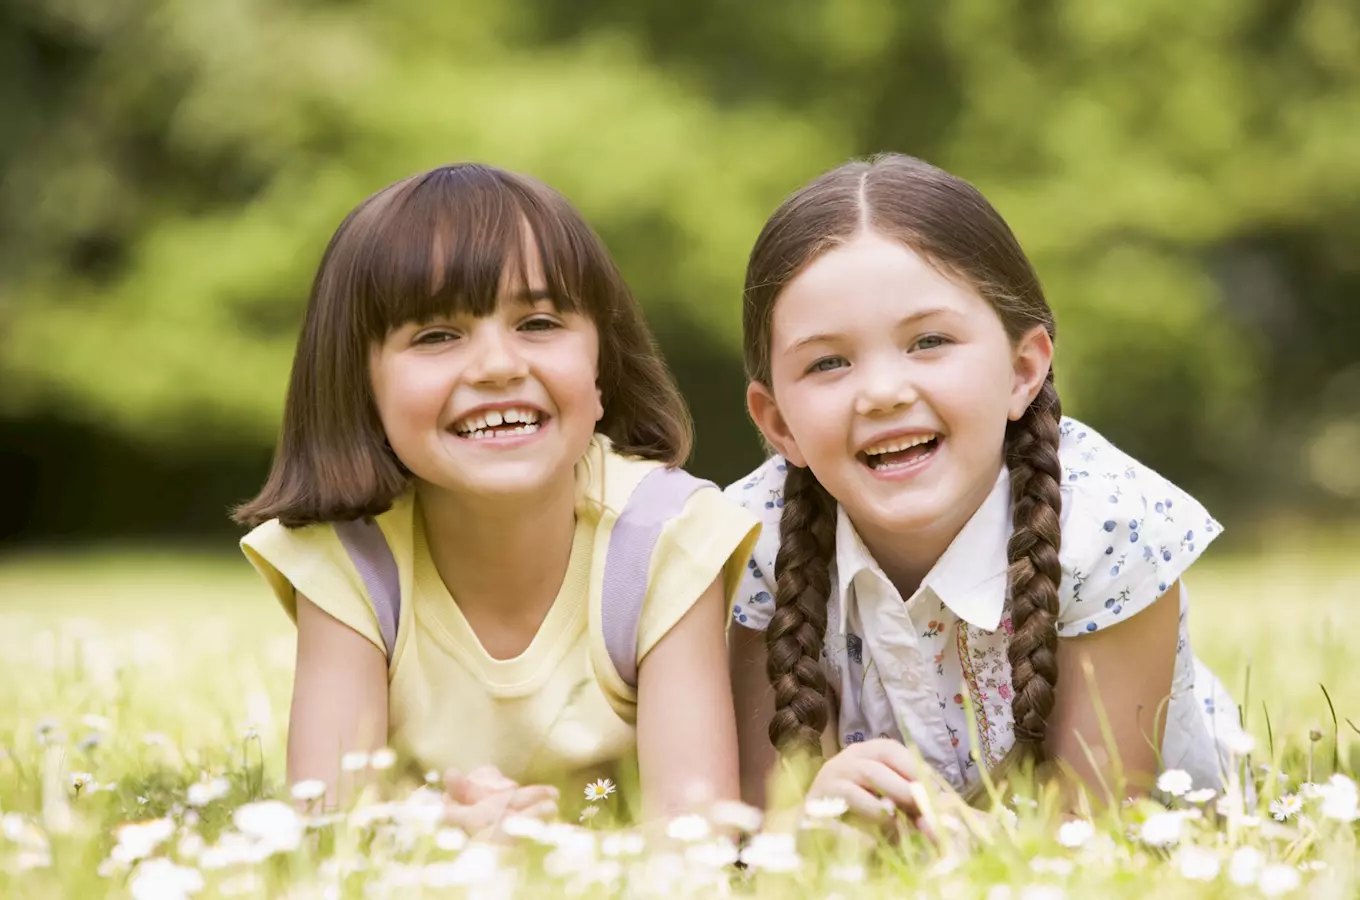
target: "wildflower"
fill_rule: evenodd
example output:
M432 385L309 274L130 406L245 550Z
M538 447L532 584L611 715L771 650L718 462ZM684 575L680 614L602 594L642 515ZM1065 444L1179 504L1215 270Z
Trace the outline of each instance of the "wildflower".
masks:
M369 764L375 770L385 770L391 768L395 763L397 759L397 754L391 748L381 748L372 754Z
M1275 821L1283 822L1289 820L1302 810L1303 802L1299 796L1294 794L1285 794L1271 802L1269 809Z
M701 868L716 869L721 869L737 862L739 855L736 845L730 840L722 838L716 840L692 845L686 849L685 858L692 864Z
M443 780L438 772L438 771L432 769L426 772L424 776L425 783L429 785L437 785Z
M1255 740L1251 735L1241 732L1223 736L1226 748L1235 756L1242 757L1249 755L1255 749Z
M790 872L796 870L801 864L801 860L797 853L794 835L786 833L773 833L765 832L754 835L740 854L740 860L752 869L770 872Z
M866 872L863 866L852 864L848 865L834 865L827 871L831 880L854 884L862 883L866 877Z
M72 787L77 794L86 787L94 783L93 777L90 773L84 772L74 772L70 774L70 782Z
M88 753L98 748L102 741L102 735L98 732L91 732L82 738L77 747L81 752Z
M711 830L708 821L699 815L687 815L672 819L667 827L667 833L669 837L687 843L692 843L703 840L709 836Z
M186 897L203 888L203 876L195 869L179 866L166 859L159 858L147 861L139 866L130 884L130 892L134 900L169 900Z
M1178 812L1155 813L1142 823L1140 837L1144 843L1154 847L1165 847L1176 843L1180 840L1184 819Z
M159 845L173 835L175 828L174 823L165 817L121 826L116 832L117 842L110 854L110 858L117 862L127 864L150 855Z
M217 777L212 779L193 784L188 789L185 802L189 805L195 807L205 806L226 796L230 790L230 783L226 778Z
M1177 769L1169 769L1162 773L1157 780L1157 788L1164 793L1176 797L1183 796L1192 789L1193 785L1191 777L1187 772Z
M715 825L749 833L759 830L763 820L763 811L744 803L730 800L722 800L715 803L709 812L709 819Z
M1319 788L1322 800L1321 813L1324 817L1343 822L1352 822L1360 817L1360 799L1355 782L1342 774L1334 774L1327 783Z
M51 717L43 717L35 726L35 738L40 745L45 745L55 740L59 735L57 720Z
M1051 874L1063 878L1071 874L1074 868L1072 861L1064 858L1036 857L1030 861L1030 869L1037 874Z
M1230 881L1239 886L1250 886L1256 882L1263 863L1263 855L1253 847L1241 847L1234 853L1229 862L1228 875Z
M196 833L187 833L180 838L176 849L179 856L186 859L192 859L197 857L202 851L204 847L204 842L202 837Z
M350 772L354 772L361 771L369 765L370 759L368 754L361 752L346 752L341 759L341 767L343 771Z
M1189 846L1182 849L1177 856L1178 865L1181 876L1188 880L1209 882L1214 880L1220 871L1221 865L1217 855L1202 848Z
M296 800L307 802L318 799L325 794L326 786L323 781L316 779L307 779L295 783L291 789L291 795Z
M520 815L509 815L501 821L500 827L504 834L513 837L525 838L537 841L546 835L548 827L543 821L535 817Z
M442 851L451 852L456 852L463 849L467 845L468 837L465 832L457 828L441 828L435 835L435 846Z
M645 839L642 835L635 832L621 832L606 835L601 842L601 853L607 857L615 857L636 856L642 853L645 848Z
M1271 864L1261 871L1257 884L1258 889L1265 897L1275 897L1291 892L1299 887L1301 880L1300 872L1292 866L1281 864Z
M112 723L108 718L101 715L90 713L86 713L81 718L81 722L85 727L98 732L108 732L112 730Z
M611 779L603 778L587 785L584 791L585 799L590 802L596 802L606 800L616 789Z
M581 810L578 819L579 822L586 823L596 817L600 810L600 806L587 806Z
M825 820L839 818L848 812L848 803L844 798L837 796L827 796L807 800L804 807L804 811L809 818L816 820Z
M1063 823L1059 828L1057 835L1058 842L1063 846L1069 848L1077 848L1086 844L1094 834L1094 826L1087 820L1074 820Z
M292 807L284 803L270 800L246 804L237 809L233 815L233 822L242 834L255 840L260 850L267 856L273 853L295 850L300 843L304 830L304 823Z
M430 864L425 867L424 880L427 885L433 887L468 886L487 884L503 874L500 862L500 850L494 845L475 843L468 846L451 862Z
M1195 804L1203 804L1213 799L1216 795L1216 791L1210 788L1206 788L1188 792L1184 795L1184 799L1188 802Z

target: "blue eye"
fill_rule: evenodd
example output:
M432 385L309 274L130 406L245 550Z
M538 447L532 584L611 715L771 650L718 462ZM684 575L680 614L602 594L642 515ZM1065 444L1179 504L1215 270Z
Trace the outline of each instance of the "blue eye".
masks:
M812 363L806 371L807 373L824 372L839 368L847 362L843 357L835 356L830 356L819 359Z
M936 349L951 343L948 338L941 335L932 334L923 336L913 343L912 349L928 350L932 349Z

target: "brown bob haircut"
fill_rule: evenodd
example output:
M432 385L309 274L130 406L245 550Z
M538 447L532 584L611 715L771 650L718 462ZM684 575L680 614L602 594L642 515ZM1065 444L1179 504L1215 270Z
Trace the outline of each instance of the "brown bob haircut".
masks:
M599 237L562 195L534 179L479 164L446 165L399 181L366 198L342 222L325 251L312 287L288 385L282 429L271 470L259 495L233 511L237 522L251 526L276 518L287 527L372 516L387 511L411 478L389 447L375 405L369 370L372 348L397 327L460 312L485 317L497 308L507 266L515 267L525 284L525 228L531 233L548 291L559 310L585 313L600 331L598 377L605 414L597 427L620 452L677 465L687 458L693 441L689 413L635 301Z

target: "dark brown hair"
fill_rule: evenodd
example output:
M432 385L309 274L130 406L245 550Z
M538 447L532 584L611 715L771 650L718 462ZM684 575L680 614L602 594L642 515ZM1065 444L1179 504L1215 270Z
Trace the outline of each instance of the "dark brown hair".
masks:
M234 511L236 521L252 526L276 517L288 527L380 514L406 487L409 475L388 447L375 404L369 371L371 349L397 327L462 310L482 317L496 309L507 265L525 275L525 228L531 233L551 297L561 310L585 312L599 329L599 377L604 416L597 428L611 439L617 451L677 465L689 455L693 432L687 409L635 301L598 236L560 194L531 178L482 165L461 164L440 167L396 182L365 199L342 222L327 247L314 280L288 386L283 425L271 471L260 494Z
M749 378L771 388L771 331L774 306L783 288L819 256L868 230L900 241L952 277L972 286L996 311L1013 343L1038 324L1054 335L1054 320L1034 271L1004 220L972 185L918 159L887 155L834 168L788 198L769 219L752 249L746 277L743 316L745 364ZM1008 647L1014 690L1015 747L1000 768L1007 770L1024 761L1043 763L1046 721L1053 708L1055 690L1060 534L1059 402L1051 372L1023 418L1008 425L1004 449L1011 480L1014 529L1008 546L1009 574L1008 602L1014 631ZM769 727L770 740L782 751L820 756L820 736L827 723L826 685L820 662L830 587L828 565L834 557L835 503L809 469L788 465L776 569L776 608L766 634L768 675L774 689L776 710Z

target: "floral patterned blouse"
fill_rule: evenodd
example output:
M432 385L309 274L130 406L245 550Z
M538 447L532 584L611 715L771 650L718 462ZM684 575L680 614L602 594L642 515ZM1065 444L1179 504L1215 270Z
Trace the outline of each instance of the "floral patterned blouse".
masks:
M971 751L966 697L975 712L980 750L991 767L1013 746L1012 691L1007 645L1013 631L1007 603L1007 544L1011 531L1008 471L1003 466L994 489L906 602L874 561L843 509L839 508L823 663L839 695L838 745L880 737L908 740L955 786L962 789L979 777ZM1057 629L1060 637L1096 632L1138 613L1164 594L1222 529L1197 501L1081 423L1067 417L1061 422L1062 568ZM1162 750L1163 766L1189 771L1197 787L1219 787L1231 740L1241 732L1235 705L1223 686L1191 653L1187 626L1188 592L1182 584L1179 646ZM736 623L759 631L766 627L774 607L774 575L786 464L776 455L726 492L761 518L764 526L733 610Z

